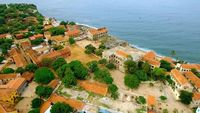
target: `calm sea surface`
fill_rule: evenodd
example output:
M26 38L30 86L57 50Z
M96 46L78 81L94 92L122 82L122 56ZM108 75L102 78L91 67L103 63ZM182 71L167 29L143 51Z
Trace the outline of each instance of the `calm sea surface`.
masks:
M68 20L75 21L79 23L82 23L97 27L105 26L109 28L111 34L116 36L133 44L141 48L146 49L155 50L158 54L169 56L171 50L176 50L178 56L183 59L190 62L196 62L200 63L200 0L0 0L0 3L19 3L23 2L36 4L39 10L43 15L56 18L62 20Z

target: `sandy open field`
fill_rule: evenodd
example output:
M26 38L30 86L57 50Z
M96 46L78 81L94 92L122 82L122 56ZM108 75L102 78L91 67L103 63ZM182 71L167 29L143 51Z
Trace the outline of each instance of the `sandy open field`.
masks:
M92 54L89 55L84 53L84 49L79 46L75 44L75 45L70 46L71 52L71 56L67 58L66 57L67 62L73 61L74 60L78 60L82 62L84 64L88 63L89 62L94 60L98 61L99 59L99 58Z

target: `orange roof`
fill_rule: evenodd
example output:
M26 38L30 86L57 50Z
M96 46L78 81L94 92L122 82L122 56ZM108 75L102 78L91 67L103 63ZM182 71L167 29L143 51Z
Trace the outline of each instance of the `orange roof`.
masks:
M25 59L22 55L23 54L20 54L19 50L15 48L12 48L10 52L11 55L17 67L23 67L27 65L27 63Z
M103 27L102 28L96 29L90 28L92 29L87 30L93 35L98 35L103 33L107 33L108 32L107 28Z
M149 57L144 57L143 60L144 61L148 62L149 64L154 66L159 67L160 66L160 62L154 59L148 58Z
M1 104L0 105L0 113L7 113Z
M185 72L184 74L188 80L192 82L192 83L195 87L200 88L200 78L198 78L195 74L190 71L189 72Z
M44 37L43 34L38 34L34 35L28 38L31 40L34 40L39 38L43 38Z
M20 74L18 73L12 73L8 74L0 74L0 81L2 79L6 79L15 78Z
M24 48L28 46L29 48L31 45L32 44L28 41L25 41L21 43L21 46Z
M176 78L176 80L179 84L183 85L188 83L187 79L176 69L172 69L171 72L172 75L175 80Z
M47 30L53 27L52 25L45 25L44 28L44 30Z
M67 104L76 109L81 110L82 110L85 105L83 102L76 100L75 99L65 98L61 96L54 94L52 94L48 100L49 101L44 102L40 108L40 113L43 113L50 107L51 103L63 102Z
M8 89L13 89L17 90L26 82L25 78L24 78L18 77L20 78L17 78L8 82L6 85Z
M20 33L21 34L15 34L15 36L18 40L19 39L23 38L24 35Z
M173 59L169 57L165 57L161 59L168 62L171 64L171 66L175 66Z
M0 34L0 38L4 38L9 34Z
M16 90L10 89L1 89L0 87L0 100L4 100L6 98L10 98L10 96L14 93L16 93Z
M155 59L156 57L156 53L152 51L147 52L144 56L144 58L146 58Z
M26 79L27 81L31 81L33 79L34 75L32 72L27 72L29 71L25 72L22 74L22 77Z
M74 26L70 25L65 26L67 27L67 31L66 31L68 36L71 37L75 36L79 36L80 35L80 31L78 26L76 25L72 25Z
M107 94L108 90L108 86L105 84L97 82L91 82L86 80L84 81L79 81L79 85L85 89L86 90L97 94L105 96Z
M61 35L56 35L58 36L52 36L47 39L55 41L59 42L67 40L67 38Z
M194 92L193 95L193 100L200 100L200 92Z
M126 58L129 56L126 52L119 50L118 51L117 49L116 54Z
M59 83L59 80L57 79L55 79L53 80L47 85L53 88L54 90L56 88Z
M147 98L147 102L148 106L155 106L156 105L156 101L155 96L148 95Z
M181 67L187 69L194 69L192 68L199 70L200 70L200 64L182 64Z

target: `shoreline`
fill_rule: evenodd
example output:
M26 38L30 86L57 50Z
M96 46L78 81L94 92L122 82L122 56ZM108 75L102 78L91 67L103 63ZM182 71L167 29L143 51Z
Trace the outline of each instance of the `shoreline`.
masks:
M156 55L158 58L169 57L169 56L162 55L158 53L154 50L148 48L144 48L137 46L139 45L132 44L126 41L128 44L128 46L134 49L138 49L136 50L146 53L150 51L154 51L156 54ZM77 25L84 26L85 27L97 29L97 27L86 24L84 24L76 22ZM118 38L117 37L110 34L107 35L111 35L109 36L113 37L118 40L123 40ZM171 58L174 60L178 60L177 59L170 57ZM124 39L123 41L125 41Z

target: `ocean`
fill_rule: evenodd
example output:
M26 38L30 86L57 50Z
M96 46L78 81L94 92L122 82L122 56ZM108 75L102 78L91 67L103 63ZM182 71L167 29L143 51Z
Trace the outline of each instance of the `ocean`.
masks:
M170 56L170 51L175 50L178 58L185 60L192 63L200 63L200 0L97 0L33 0L0 0L0 3L32 3L36 4L40 12L45 16L54 17L60 20L73 21L80 23L86 24L97 27L101 27L106 26L111 34L119 38L127 41L137 47L144 50L152 50L156 51L159 55Z

